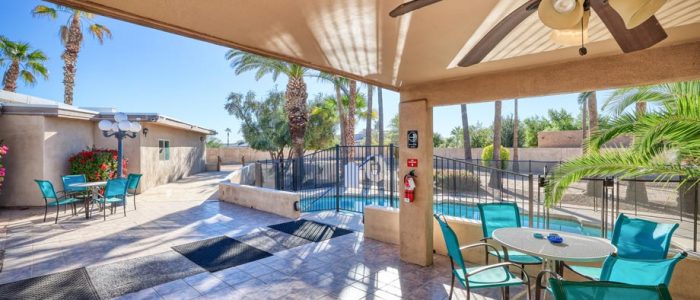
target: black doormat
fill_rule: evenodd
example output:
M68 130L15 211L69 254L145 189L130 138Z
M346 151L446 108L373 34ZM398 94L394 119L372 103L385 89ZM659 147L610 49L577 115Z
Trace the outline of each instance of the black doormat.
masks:
M54 299L58 300L73 299L89 300L94 299L99 300L100 298L93 285L84 267L77 269L51 274L0 285L0 299Z
M109 299L155 286L201 273L206 272L205 270L173 250L152 255L124 260L112 263L87 267L87 272L99 294L102 299Z
M5 250L0 250L0 271L1 273L3 268L4 256Z
M186 257L193 262L210 272L214 272L243 264L271 256L272 254L231 238L224 236L203 240L173 247L173 249Z
M314 242L317 242L333 238L352 233L353 231L308 220L303 219L269 226L270 228L292 235Z

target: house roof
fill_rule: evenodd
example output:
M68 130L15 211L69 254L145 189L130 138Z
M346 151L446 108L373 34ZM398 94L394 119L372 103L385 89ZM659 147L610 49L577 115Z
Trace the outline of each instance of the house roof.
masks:
M113 108L83 108L65 104L50 100L32 96L4 91L0 91L0 113L7 115L35 115L88 120L95 121L106 119L112 120L117 110ZM129 117L129 121L137 121L143 123L157 123L166 126L207 134L207 135L216 134L214 130L208 129L167 116L156 113L149 113L135 112L133 113L125 112Z
M645 78L621 73L620 66L607 62L622 61L623 69L637 72L626 67L638 64L665 64L655 57L650 62L648 56L637 56L633 61L620 58L622 52L596 14L592 14L589 28L590 40L586 45L589 54L583 57L578 54L579 45L565 47L554 44L549 37L550 30L539 21L537 13L532 14L501 41L485 58L483 62L469 67L457 67L457 62L497 23L527 0L478 1L444 0L397 18L388 17L390 11L405 0L358 0L336 1L323 0L209 1L174 0L48 0L61 4L170 32L295 63L338 74L402 92L434 87L440 92L457 87L441 86L435 87L435 83L467 78L477 78L466 83L478 87L493 74L502 74L501 78L514 77L511 81L499 82L500 87L533 77L515 77L521 70L577 62L584 62L606 57L611 58L594 66L617 71L611 74L602 69L600 82L593 82L586 78L588 69L585 65L578 65L569 72L572 83L563 83L561 88L539 89L549 83L538 83L533 86L517 86L512 93L497 93L498 87L488 87L495 94L478 96L488 99L553 93L578 90L649 83L698 77L700 66L693 64L672 74L659 70L660 74ZM691 55L700 49L700 0L669 0L655 15L668 34L668 38L653 47L658 49L683 44L693 46L681 54L676 48L655 54L662 59L666 55ZM437 92L427 96L456 97L452 94L442 95ZM413 93L413 100L426 95ZM623 81L606 80L623 76ZM550 69L543 69L542 74L551 73Z

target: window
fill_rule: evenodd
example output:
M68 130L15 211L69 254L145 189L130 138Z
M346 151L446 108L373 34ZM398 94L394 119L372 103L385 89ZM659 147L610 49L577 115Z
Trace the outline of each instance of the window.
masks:
M162 160L169 160L170 158L170 144L168 140L159 140L159 159Z

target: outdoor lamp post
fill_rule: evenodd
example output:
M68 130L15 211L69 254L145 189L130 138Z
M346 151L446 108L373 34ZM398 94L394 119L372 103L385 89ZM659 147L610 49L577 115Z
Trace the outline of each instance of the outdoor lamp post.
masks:
M111 122L110 120L101 120L98 124L99 129L103 131L103 136L108 137L115 136L118 141L118 163L117 170L118 178L122 178L123 174L122 168L123 154L123 149L122 140L126 137L135 138L142 128L138 122L132 122L128 121L128 116L124 113L115 113L114 118L115 122Z

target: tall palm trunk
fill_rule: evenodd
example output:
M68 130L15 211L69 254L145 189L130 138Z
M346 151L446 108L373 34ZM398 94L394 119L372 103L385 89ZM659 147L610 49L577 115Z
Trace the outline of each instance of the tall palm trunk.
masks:
M75 80L75 75L77 70L76 65L79 51L81 46L82 36L80 25L80 15L75 13L69 27L68 37L65 43L66 47L62 57L64 61L64 100L65 104L73 105L73 99Z
M588 102L587 100L581 103L581 110L582 118L581 116L582 140L582 148L583 148L585 141L588 137L588 132L587 127L588 129L588 123L587 118L588 120L588 112L587 108Z
M350 80L349 84L348 107L347 117L345 123L346 126L345 131L345 141L348 148L348 159L352 159L354 156L354 134L355 120L356 108L357 86L357 82L354 80Z
M378 129L377 127L378 132L379 146L384 146L384 139L383 110L383 103L382 88L378 88L378 125Z
M467 106L466 104L460 104L461 112L461 116L463 132L463 144L464 156L465 160L472 160L471 149L471 144L468 119Z
M344 110L344 106L342 100L342 95L341 91L340 82L338 81L339 77L336 76L335 79L335 85L334 83L336 98L336 103L338 111L340 127L340 144L345 147L346 143L345 134L346 120L346 116Z
M365 144L367 147L371 146L372 142L372 128L371 124L372 118L371 119L372 114L373 86L369 85L366 86L368 87L367 94L367 115L366 119L365 138Z
M589 135L591 135L597 131L598 125L597 99L596 92L594 91L593 90L588 98L589 126L588 128L589 132Z
M635 107L636 115L639 117L643 116L646 112L647 103L643 101L637 101L635 105Z
M512 158L513 164L513 169L515 172L519 171L519 166L518 162L519 158L519 132L519 128L518 105L518 99L514 99L514 112L513 135L513 139L512 143L513 147L513 154Z
M3 82L4 90L12 92L15 92L17 87L17 81L19 77L20 69L19 61L13 60L10 66L3 76Z
M502 134L501 135L502 128L502 124L501 115L502 105L501 101L495 101L494 125L493 157L492 155L493 160L491 166L495 169L499 169L501 168L500 155L501 142ZM491 174L490 182L489 185L494 188L500 188L502 184L501 183L501 174L496 170L494 170Z
M287 100L285 104L285 109L287 112L288 120L294 155L296 157L302 157L304 153L304 136L308 120L308 113L306 105L307 94L306 87L303 77L290 77L288 82L285 96Z

